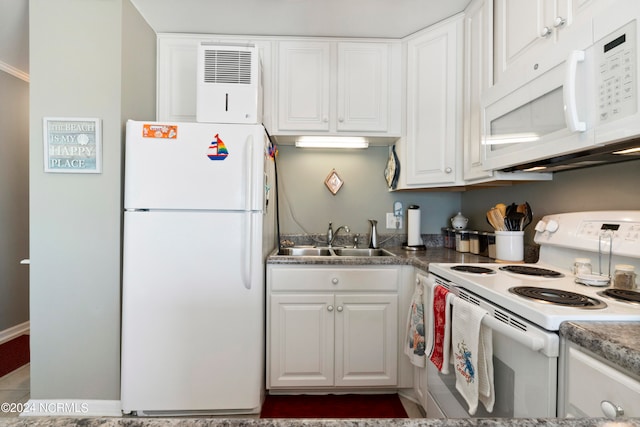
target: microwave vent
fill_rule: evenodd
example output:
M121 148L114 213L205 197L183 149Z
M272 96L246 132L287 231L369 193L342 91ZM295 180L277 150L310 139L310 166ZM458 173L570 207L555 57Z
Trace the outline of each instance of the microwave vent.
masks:
M204 83L241 84L250 85L252 81L252 54L248 51L241 51L206 49L204 53Z

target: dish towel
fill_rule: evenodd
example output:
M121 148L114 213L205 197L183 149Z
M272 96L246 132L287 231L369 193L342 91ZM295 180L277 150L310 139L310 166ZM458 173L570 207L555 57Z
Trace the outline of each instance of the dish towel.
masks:
M456 298L453 305L452 324L452 350L454 354L454 367L456 379L456 388L464 398L469 406L469 414L474 415L478 406L478 401L482 402L488 412L492 412L495 399L494 389L493 368L492 330L482 324L482 318L486 315L487 311L460 298Z
M429 309L428 322L428 329L427 348L429 352L428 356L430 361L435 365L438 370L445 375L449 373L449 366L451 342L451 300L454 296L443 286L437 285L432 288L427 300Z
M423 282L427 279L418 275L418 277L415 290L411 300L410 308L407 321L407 331L405 341L405 347L404 352L409 358L412 364L419 367L425 367L425 321L424 298L424 287Z

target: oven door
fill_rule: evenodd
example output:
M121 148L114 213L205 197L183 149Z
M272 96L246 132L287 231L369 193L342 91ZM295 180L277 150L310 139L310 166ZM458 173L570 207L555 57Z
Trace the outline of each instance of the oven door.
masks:
M493 412L489 414L480 403L473 418L493 417L519 418L526 417L556 417L557 381L557 357L550 357L538 351L534 351L493 329L495 402ZM433 364L427 362L427 418L469 418L468 405L456 389L454 369L447 375L442 375Z
M559 347L559 338L557 334L543 329L437 276L430 274L427 282L428 286L443 285L460 298L478 305L489 313L483 320L483 324L492 329L495 403L492 413L488 413L480 402L473 418L489 417L526 418L533 417L556 417L557 405L557 382ZM426 416L432 418L470 418L467 403L455 387L455 370L451 367L449 375L442 375L431 362L426 363L426 385L427 393Z

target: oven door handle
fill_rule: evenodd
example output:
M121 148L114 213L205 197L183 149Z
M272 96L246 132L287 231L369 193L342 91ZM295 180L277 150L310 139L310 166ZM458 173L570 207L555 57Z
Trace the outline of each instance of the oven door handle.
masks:
M487 315L483 317L482 323L494 330L498 331L504 335L522 344L533 351L538 351L544 348L544 341L539 337L532 337L521 331L500 321L493 317Z
M485 315L482 319L482 324L502 334L534 351L538 351L544 348L544 341L542 338L528 335L525 332L498 320L490 315ZM459 297L454 297L450 302L454 305L461 300Z

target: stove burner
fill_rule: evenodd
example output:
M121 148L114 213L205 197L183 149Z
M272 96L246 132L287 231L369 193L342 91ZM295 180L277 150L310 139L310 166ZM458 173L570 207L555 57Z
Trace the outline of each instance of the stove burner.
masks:
M451 270L468 273L479 274L496 274L496 272L489 268L479 266L467 265L457 265L451 267Z
M563 306L587 309L599 309L607 307L607 304L597 299L573 292L556 289L522 286L520 287L513 287L509 289L511 293L540 302Z
M565 277L562 273L555 271L543 268L523 265L508 265L500 267L500 270L506 271L511 273L550 278L556 278Z
M616 300L640 304L640 292L630 290L611 288L598 292L599 295L609 297Z

